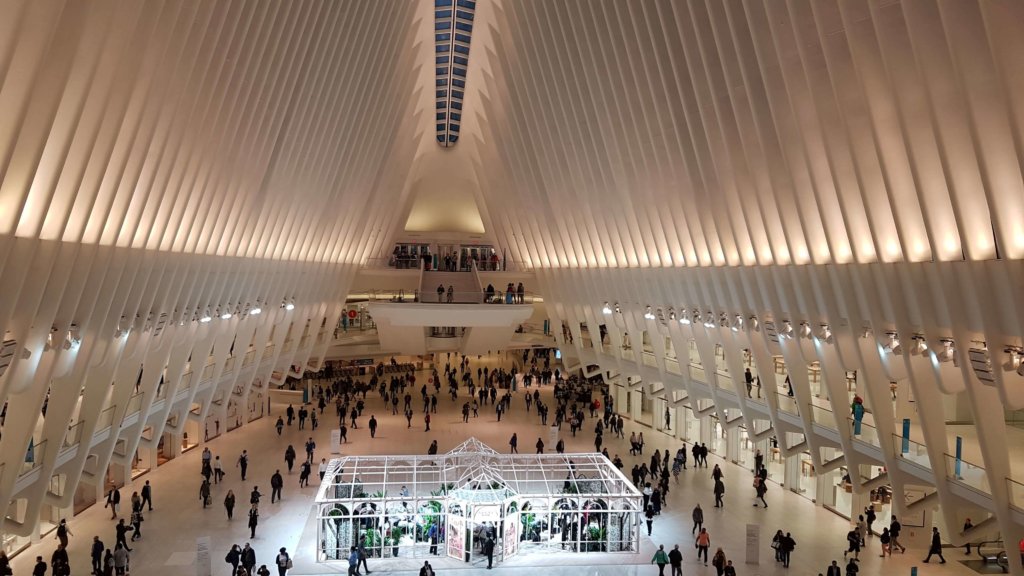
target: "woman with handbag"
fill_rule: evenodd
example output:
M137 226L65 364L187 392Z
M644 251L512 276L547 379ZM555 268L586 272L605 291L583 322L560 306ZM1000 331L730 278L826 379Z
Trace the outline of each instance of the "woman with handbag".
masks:
M287 552L285 546L279 549L279 553L275 559L276 566L277 564L279 576L286 576L288 570L292 568L293 566L291 559Z

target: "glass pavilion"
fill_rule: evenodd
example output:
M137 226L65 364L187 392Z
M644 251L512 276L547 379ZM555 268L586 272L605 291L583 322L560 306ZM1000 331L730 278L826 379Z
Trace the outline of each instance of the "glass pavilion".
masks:
M469 562L482 552L486 538L493 538L496 562L522 552L536 551L593 552L638 552L642 515L642 495L623 474L599 453L557 454L500 454L472 437L444 455L349 456L331 460L316 497L318 562L344 562L352 546L364 545L368 556L378 558L447 556Z

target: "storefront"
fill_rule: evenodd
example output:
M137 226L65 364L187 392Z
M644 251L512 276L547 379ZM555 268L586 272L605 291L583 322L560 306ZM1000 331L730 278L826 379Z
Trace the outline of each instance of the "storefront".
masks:
M363 545L369 556L377 558L424 558L446 556L471 563L481 561L492 543L495 563L520 553L551 550L572 553L599 552L638 552L643 498L627 478L600 454L501 454L472 438L446 454L434 456L353 456L332 460L317 496L318 562L345 562L351 546Z

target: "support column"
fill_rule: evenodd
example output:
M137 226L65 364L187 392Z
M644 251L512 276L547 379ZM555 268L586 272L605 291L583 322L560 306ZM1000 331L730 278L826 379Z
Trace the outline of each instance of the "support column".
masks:
M726 459L734 464L738 464L740 459L740 440L741 433L739 427L735 427L726 431Z
M700 436L699 441L704 444L712 444L713 432L713 424L710 417L704 416L700 421Z

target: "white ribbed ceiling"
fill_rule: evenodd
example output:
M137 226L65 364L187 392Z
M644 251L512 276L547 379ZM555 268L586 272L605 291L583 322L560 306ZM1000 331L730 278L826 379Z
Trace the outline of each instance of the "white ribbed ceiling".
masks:
M778 1L742 0L488 0L477 3L460 146L444 153L460 154L478 199L486 230L518 260L547 267L744 265L1020 258L1024 250L1024 1L861 0ZM430 0L329 1L0 0L0 235L193 253L309 261L357 262L382 253L409 210L409 189L429 167L417 162L434 136L434 3Z
M544 267L747 265L1018 258L1024 255L1024 34L1024 1L856 0L776 1L746 0L649 0L625 2L580 0L517 0L481 5L477 12L493 26L486 57L482 100L467 99L467 107L483 107L475 132L479 148L478 170L492 229L519 259Z

